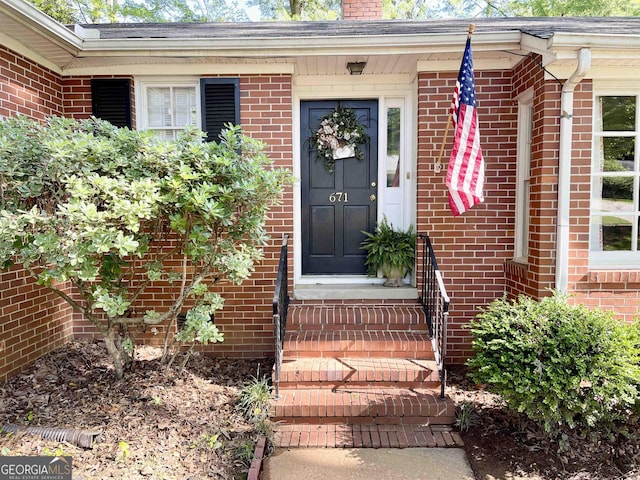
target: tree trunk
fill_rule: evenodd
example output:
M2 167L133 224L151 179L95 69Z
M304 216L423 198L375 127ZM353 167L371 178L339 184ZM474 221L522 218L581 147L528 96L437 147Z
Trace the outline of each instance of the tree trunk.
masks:
M104 338L105 344L107 351L111 357L113 362L117 380L118 379L122 379L124 376L124 372L125 360L122 352L118 348L116 344L115 337L116 333L113 328L108 328Z
M296 15L299 17L301 14L301 0L289 0L290 6L290 12L292 17Z

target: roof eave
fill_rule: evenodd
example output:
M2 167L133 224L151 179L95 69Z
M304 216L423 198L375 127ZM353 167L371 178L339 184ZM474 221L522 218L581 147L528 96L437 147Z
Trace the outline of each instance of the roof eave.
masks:
M11 17L24 26L40 34L46 35L48 39L69 52L76 55L83 47L83 39L63 25L42 12L31 4L21 0L0 0L0 10Z
M219 56L237 56L268 57L310 55L318 56L344 54L388 54L461 52L466 39L467 34L421 34L416 35L342 36L325 36L262 38L186 39L155 38L99 39L85 39L82 52L82 56L109 56L132 55L165 56L173 57L185 55L194 56L214 55ZM520 48L521 32L494 32L479 34L474 37L474 49L478 51L511 49Z

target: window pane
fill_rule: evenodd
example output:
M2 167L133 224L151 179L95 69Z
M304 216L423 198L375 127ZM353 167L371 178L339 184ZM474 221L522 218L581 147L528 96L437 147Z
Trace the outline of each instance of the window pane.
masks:
M604 154L604 163L603 167L605 172L626 172L634 170L634 138L630 137L607 137L602 139L602 146Z
M387 154L386 159L387 187L400 187L400 141L401 123L400 108L387 108Z
M614 208L615 211L623 210L628 211L633 209L632 203L633 199L633 177L629 176L619 176L615 177L603 177L602 182L602 199L611 202L615 202L622 203L618 206L623 208ZM600 208L604 211L613 211L608 208Z
M166 130L151 130L156 136L162 140L175 140L177 137L177 132L174 130L168 129L164 129Z
M635 97L631 96L613 96L611 97L601 97L602 119L602 127L603 131L635 131L635 116L636 104Z
M179 126L181 127L195 123L195 114L196 110L195 99L195 89L192 87L183 87L179 88L174 88L175 120L174 126Z
M521 252L521 256L526 258L528 255L529 238L530 234L529 230L530 222L529 202L528 200L530 197L530 180L526 179L523 183L524 190L523 194L525 199L526 199L523 210L523 219L521 225L522 230L520 237L522 239Z
M633 216L614 215L608 216L596 216L592 218L591 251L630 251L632 243L632 226Z
M169 88L152 87L147 89L148 115L148 119L149 127L156 127L171 126L171 94Z

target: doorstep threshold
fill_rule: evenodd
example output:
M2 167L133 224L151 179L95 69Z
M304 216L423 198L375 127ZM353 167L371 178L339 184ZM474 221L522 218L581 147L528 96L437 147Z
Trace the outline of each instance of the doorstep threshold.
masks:
M301 284L296 284L294 288L293 298L297 300L418 300L418 289L409 285L405 287L385 287L379 284L357 284L351 285L339 284L335 285Z

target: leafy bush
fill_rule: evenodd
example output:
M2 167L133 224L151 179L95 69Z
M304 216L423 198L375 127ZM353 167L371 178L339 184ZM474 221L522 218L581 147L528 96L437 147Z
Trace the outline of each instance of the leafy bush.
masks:
M503 397L509 407L522 413L539 424L550 434L557 434L563 427L589 429L593 432L606 431L617 421L626 421L633 412L638 398L640 379L640 332L637 324L624 324L612 318L612 314L598 309L589 309L582 305L571 305L564 294L556 293L537 302L523 295L513 302L502 298L491 303L470 325L475 356L467 362L472 380L484 384Z
M222 341L222 333L208 320L224 303L213 286L224 279L238 284L250 276L268 238L265 228L268 208L278 202L291 177L287 171L273 167L261 143L241 134L239 127L228 126L218 143L203 142L203 133L195 128L186 129L176 141L161 141L151 133L121 129L96 119L79 121L55 117L42 124L22 117L0 121L0 264L5 269L18 262L40 284L45 285L83 314L103 335L119 379L131 359L130 331L138 327L170 323L167 333L174 331L177 316L188 307L186 326L177 337L165 336L165 358L168 351L179 352L184 344L211 343ZM163 307L147 308L141 299L152 297L151 289L173 285L174 297ZM67 295L69 282L74 288L74 295Z

